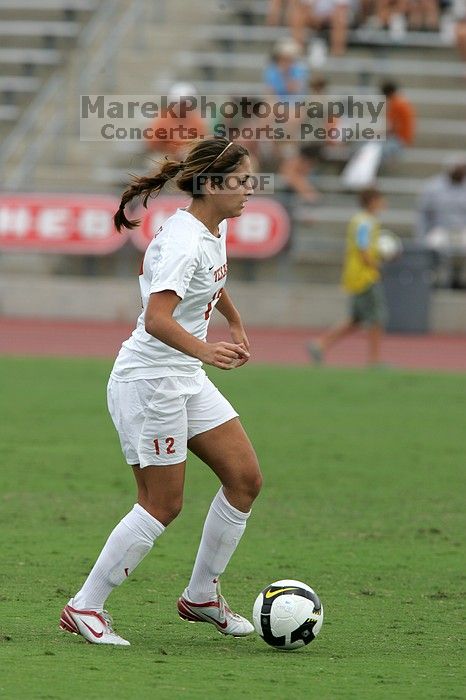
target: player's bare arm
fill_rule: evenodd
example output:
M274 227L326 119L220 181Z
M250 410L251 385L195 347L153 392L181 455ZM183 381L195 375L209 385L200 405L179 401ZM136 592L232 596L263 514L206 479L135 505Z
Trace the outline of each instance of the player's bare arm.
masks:
M223 369L231 369L238 366L240 362L249 358L249 353L240 343L228 343L223 341L216 343L207 343L195 337L184 329L173 317L173 313L181 300L173 290L166 290L161 292L157 292L150 295L145 317L145 328L148 333L167 345L190 356L198 358L202 362Z
M217 304L216 308L225 318L229 325L231 335L233 342L238 344L244 348L249 353L250 347L249 340L245 331L240 314L239 313L226 289L223 289L222 294ZM247 362L249 358L249 354L243 357L237 364L237 367L241 366Z

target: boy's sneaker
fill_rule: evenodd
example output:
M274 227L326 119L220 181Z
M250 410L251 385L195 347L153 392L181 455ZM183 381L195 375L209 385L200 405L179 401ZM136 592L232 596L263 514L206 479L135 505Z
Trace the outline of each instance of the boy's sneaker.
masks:
M98 612L91 610L78 610L74 608L68 603L62 611L60 619L60 628L74 634L79 634L85 638L89 643L128 646L131 643L124 639L114 632L112 619L107 611Z
M221 634L239 637L246 636L254 632L254 627L247 619L231 611L220 592L219 584L217 584L217 596L215 600L203 603L195 603L190 601L187 597L187 590L184 591L183 595L179 598L177 603L178 613L181 618L190 622L205 622L213 624Z

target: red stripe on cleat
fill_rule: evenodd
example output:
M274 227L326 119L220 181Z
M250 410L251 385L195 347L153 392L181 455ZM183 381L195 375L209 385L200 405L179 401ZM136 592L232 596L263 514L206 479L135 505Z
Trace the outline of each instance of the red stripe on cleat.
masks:
M60 627L63 629L72 633L79 634L79 630L76 625L74 621L65 608L61 613L60 622Z

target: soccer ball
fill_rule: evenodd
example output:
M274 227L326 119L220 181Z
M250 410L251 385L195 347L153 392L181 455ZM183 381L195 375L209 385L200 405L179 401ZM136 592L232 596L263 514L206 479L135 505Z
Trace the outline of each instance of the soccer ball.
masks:
M403 249L402 243L399 237L387 230L382 230L380 233L377 246L380 257L385 261L390 261L396 258L402 253Z
M317 595L312 588L304 583L294 580L279 580L269 585L257 596L253 609L253 622L256 630L266 643L280 650L290 650L302 647L313 641L321 629L323 621L323 607Z

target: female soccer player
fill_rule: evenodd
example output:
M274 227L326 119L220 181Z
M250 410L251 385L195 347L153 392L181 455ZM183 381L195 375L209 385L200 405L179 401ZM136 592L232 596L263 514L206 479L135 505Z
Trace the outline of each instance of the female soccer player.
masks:
M187 447L213 470L222 484L208 512L191 578L177 604L179 616L187 621L212 623L223 635L246 636L254 630L249 621L230 610L220 592L219 581L244 532L252 504L261 487L261 475L256 455L234 409L207 377L201 365L205 363L226 370L242 366L249 358L249 343L240 316L224 287L227 270L226 247L226 218L240 216L252 191L250 179L251 166L246 148L225 139L209 138L194 145L183 163L168 160L155 176L138 178L124 193L115 220L116 229L133 228L140 222L127 220L124 207L135 197L141 196L145 207L150 196L159 193L165 183L178 176L177 187L193 197L187 209L179 209L158 229L145 254L140 277L143 308L132 336L124 342L113 367L108 386L108 405L128 464L132 466L137 485L137 503L113 530L83 586L63 609L59 626L97 644L129 645L128 641L116 634L104 605L111 591L131 574L172 520L179 514L182 504ZM208 325L214 306L227 318L233 342L206 343Z

